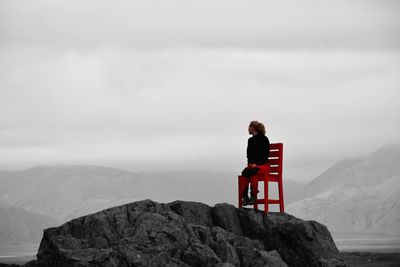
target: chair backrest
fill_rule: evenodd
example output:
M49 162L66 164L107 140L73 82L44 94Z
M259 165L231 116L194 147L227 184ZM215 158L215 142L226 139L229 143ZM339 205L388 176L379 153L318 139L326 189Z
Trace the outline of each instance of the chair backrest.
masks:
M278 175L281 180L282 178L283 156L283 143L272 143L274 144L270 144L270 152L269 156L270 170L270 174L277 175Z

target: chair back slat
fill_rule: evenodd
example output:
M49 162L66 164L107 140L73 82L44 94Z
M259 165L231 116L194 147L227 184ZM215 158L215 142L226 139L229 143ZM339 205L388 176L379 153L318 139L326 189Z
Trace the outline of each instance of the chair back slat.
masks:
M282 153L278 150L274 150L270 151L270 153L269 158L279 158L281 154Z
M279 173L280 171L280 167L278 166L275 167L273 166L271 167L270 168L270 173Z
M282 143L271 143L270 146L270 151L273 150L281 150L283 145Z
M270 144L270 152L269 156L270 170L270 174L278 174L280 178L281 176L282 178L282 171L283 151L283 143L272 143L274 144Z
M269 159L269 162L271 166L275 165L279 165L280 163L280 159L278 158L271 158L273 159Z

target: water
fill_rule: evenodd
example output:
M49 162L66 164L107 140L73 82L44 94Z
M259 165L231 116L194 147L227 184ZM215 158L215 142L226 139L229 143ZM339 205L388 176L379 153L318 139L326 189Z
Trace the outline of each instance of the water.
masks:
M371 238L365 238L359 237L361 238L342 238L334 239L336 245L340 251L359 251L380 252L400 252L400 238L398 237Z

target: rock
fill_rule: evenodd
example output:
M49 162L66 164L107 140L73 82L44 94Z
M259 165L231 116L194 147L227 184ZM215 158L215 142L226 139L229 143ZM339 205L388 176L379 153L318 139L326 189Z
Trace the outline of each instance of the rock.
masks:
M269 213L266 217L263 213L253 210L247 211L241 210L239 214L245 230L245 235L255 239L262 238L264 244L267 250L277 250L285 262L291 266L342 266L343 259L340 256L340 254L333 241L331 234L325 226L315 221L304 221L285 213Z
M332 239L331 235L325 226L314 221L304 221L284 213L270 213L266 216L263 212L250 209L238 209L228 204L218 204L212 208L202 203L178 201L167 204L156 203L148 199L116 207L75 219L56 228L45 229L36 262L30 262L31 266L122 266L253 266L346 266Z
M234 206L227 204L217 204L212 210L213 220L215 225L219 226L229 231L242 236L243 232L242 227L239 220L236 209Z

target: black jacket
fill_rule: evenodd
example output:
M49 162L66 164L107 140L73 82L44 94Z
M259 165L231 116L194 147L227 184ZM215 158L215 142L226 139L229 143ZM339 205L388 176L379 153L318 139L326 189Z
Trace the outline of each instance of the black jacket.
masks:
M247 153L248 165L251 164L261 165L267 163L268 161L270 146L269 140L267 136L260 134L258 134L248 139Z

